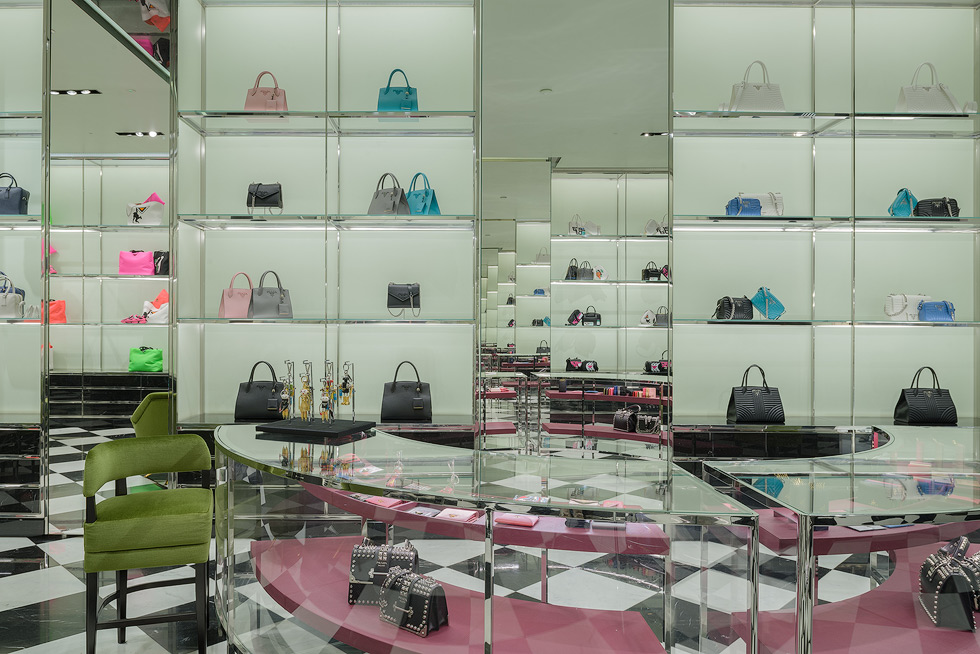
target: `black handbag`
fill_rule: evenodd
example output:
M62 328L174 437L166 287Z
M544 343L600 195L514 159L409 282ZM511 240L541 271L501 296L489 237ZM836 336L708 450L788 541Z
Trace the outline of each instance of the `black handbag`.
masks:
M645 362L644 368L646 373L656 375L668 375L670 372L670 361L666 358L667 354L667 350L664 350L661 355L661 359L659 360Z
M256 208L283 208L282 189L280 183L269 184L253 183L248 185L247 202L247 206L250 210Z
M589 261L584 261L577 267L576 280L594 280L594 271Z
M936 626L968 631L976 631L974 612L977 605L978 587L980 580L980 570L972 560L965 557L970 543L967 537L961 537L952 541L926 559L920 568L919 577L919 603L931 620Z
M641 271L641 281L655 281L660 280L663 274L661 268L651 259Z
M932 425L936 426L957 424L957 412L949 390L940 388L938 377L931 367L926 366L919 369L915 374L912 380L911 387L902 390L894 411L894 420L895 424L920 425ZM920 375L923 370L931 371L933 378L933 388L919 388L919 381Z
M542 339L536 349L536 354L550 354L550 346L547 340Z
M567 324L572 326L580 324L584 316L584 314L580 310L576 309L572 311L567 320Z
M253 367L248 381L240 384L235 405L234 421L267 421L281 418L280 413L283 408L281 394L285 385L277 379L272 365L265 361L259 361ZM272 377L272 381L254 381L255 368L263 364L269 368Z
M613 426L614 430L634 433L637 431L638 415L640 409L639 405L631 405L617 410L614 414L613 419Z
M913 216L932 217L958 217L960 212L957 201L951 198L945 197L941 198L931 198L918 201L913 210Z
M390 313L392 309L400 309L402 312L406 309L410 309L413 316L418 317L420 314L420 283L395 283L391 282L388 284L387 299L387 307Z
M566 358L566 372L598 372L599 370L597 362L590 360L584 360L577 358Z
M594 326L601 326L601 314L597 312L594 306L590 305L582 316L581 321L583 325Z
M566 272L564 279L567 281L576 280L578 271L578 263L577 258L572 258L569 263Z
M11 181L7 187L0 187L0 215L24 215L28 214L28 209L30 193L17 185L15 178L10 173L1 173L0 179L7 178Z
M384 621L423 637L449 623L448 616L448 608L444 588L433 579L405 569L395 567L390 570L381 588L379 618Z
M506 301L506 305L513 305L515 304L515 300L513 294L509 295Z
M154 251L153 255L154 267L154 275L169 275L170 271L170 255L169 251Z
M733 386L727 410L727 422L731 424L784 424L785 418L778 388L768 386L763 369L756 364L751 364L744 373L741 386ZM759 387L747 385L749 371L753 368L759 369L762 376L763 386Z
M544 325L544 320L542 319L532 319L531 324L532 327L543 327Z
M744 296L740 298L729 296L725 296L717 301L716 308L713 318L721 320L751 320L753 317L753 306L750 299Z
M418 553L407 539L402 545L375 545L366 536L362 543L353 548L351 558L348 599L349 605L378 605L382 586L392 568L403 569L418 572Z
M383 389L381 412L381 421L389 423L404 422L431 422L432 416L430 385L421 381L417 369L411 361L403 361L398 365L392 382L385 382ZM416 374L416 381L397 381L399 369L405 364L411 365Z

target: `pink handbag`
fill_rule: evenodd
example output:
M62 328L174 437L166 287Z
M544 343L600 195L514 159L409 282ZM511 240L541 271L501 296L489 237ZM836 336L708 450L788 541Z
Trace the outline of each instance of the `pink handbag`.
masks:
M232 278L228 288L223 290L219 308L218 318L238 319L249 318L251 314L251 302L253 285L249 276L243 272L238 272ZM240 275L244 275L249 285L249 289L238 289L233 287L236 279Z
M152 251L132 250L134 251L120 251L119 256L119 275L154 275L154 257Z
M246 98L244 108L245 111L288 111L285 90L278 87L278 83L274 75L268 71L263 71L257 76L253 88L246 92ZM268 87L259 87L259 83L261 79L266 73L272 76L275 85L274 88Z

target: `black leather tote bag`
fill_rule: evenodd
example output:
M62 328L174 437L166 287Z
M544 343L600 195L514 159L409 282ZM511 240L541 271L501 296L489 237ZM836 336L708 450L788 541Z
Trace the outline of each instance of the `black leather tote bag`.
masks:
M733 386L727 410L727 422L731 424L785 424L784 412L778 388L768 386L763 369L756 364L751 364L744 373L741 386ZM762 374L763 386L747 386L748 374L752 368L757 368Z
M929 366L920 368L915 374L910 387L902 390L894 411L894 420L896 424L941 426L957 424L957 412L949 391L941 388L935 371ZM919 379L923 370L928 370L932 375L934 385L930 388L919 388Z
M431 397L429 384L421 381L417 369L411 361L402 361L396 369L393 381L384 383L381 412L381 421L387 423L410 422L431 422L432 418ZM397 381L399 370L405 364L411 366L416 375L416 381Z
M271 364L265 361L259 361L253 367L248 381L240 384L235 405L235 421L269 421L281 418L280 412L282 408L281 399L284 384L278 381L273 368ZM272 377L272 381L255 381L254 376L257 367L263 364L269 368Z

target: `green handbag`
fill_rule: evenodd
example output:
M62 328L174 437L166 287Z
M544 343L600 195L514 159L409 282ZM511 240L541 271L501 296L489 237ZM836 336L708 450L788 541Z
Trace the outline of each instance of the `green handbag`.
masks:
M130 349L129 364L129 372L163 372L163 353L162 349L157 349L146 346Z

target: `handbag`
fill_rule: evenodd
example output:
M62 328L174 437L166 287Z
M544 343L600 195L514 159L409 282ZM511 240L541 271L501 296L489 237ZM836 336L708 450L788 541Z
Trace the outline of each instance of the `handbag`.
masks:
M20 319L24 317L24 298L16 292L12 283L5 277L0 277L4 284L0 289L0 319Z
M157 193L152 193L150 197L143 203L128 203L126 208L128 225L162 225L164 217L164 203Z
M169 275L170 271L170 255L169 251L154 251L153 253L154 275Z
M601 228L595 223L591 221L587 221L584 227L585 235L590 236L596 236L601 235Z
M652 218L645 223L644 231L644 235L649 236L664 235L668 234L668 229L666 219L662 222Z
M646 361L644 368L646 373L656 375L668 375L670 372L670 361L667 357L667 350L663 350L660 360L654 361Z
M776 320L785 313L785 307L771 292L768 287L760 287L751 300L752 305L765 317L770 320Z
M550 354L550 346L547 340L542 339L539 343L536 349L536 354Z
M377 112L401 112L418 110L418 93L416 87L411 87L405 72L400 69L395 69L390 73L387 85L379 90ZM395 73L401 73L405 80L405 87L396 87L390 86Z
M534 288L532 295L535 296L546 296L547 294L544 288L536 288L535 290Z
M632 405L616 410L613 417L613 429L619 431L634 433L637 431L639 405Z
M550 263L550 253L546 247L542 247L537 254L534 259L534 263L539 264L545 264Z
M247 198L247 206L250 214L256 208L277 208L281 210L283 207L282 188L280 183L265 184L261 183L252 183L248 185Z
M599 372L597 361L585 360L577 358L566 358L566 372Z
M580 324L584 316L584 314L580 310L576 309L571 312L571 313L567 319L567 324L572 326Z
M390 570L381 588L381 593L379 617L384 621L423 637L445 625L448 626L448 608L444 588L433 579L408 570L395 567Z
M756 198L744 198L740 195L728 201L725 211L726 216L739 216L758 217L762 215L762 211L761 202Z
M545 324L544 319L532 319L531 322L531 326L534 327L541 327L545 326Z
M3 283L0 286L0 293L4 293L11 289L13 293L18 294L21 298L26 300L26 290L16 287L6 274L0 269L0 279L3 279Z
M275 271L270 270L263 273L260 279L260 284L258 288L253 288L251 292L251 312L250 317L258 319L292 319L293 313L289 289L284 289L278 275ZM269 273L274 275L276 282L276 287L264 288L264 280Z
M567 269L564 279L568 281L577 279L578 271L578 263L577 258L572 258L569 263Z
M925 61L916 68L910 85L901 88L896 106L896 113L963 113L964 109L958 102L946 85L940 82L934 64ZM927 67L931 74L929 85L919 86L917 82L919 73L923 67Z
M950 301L920 301L918 304L918 320L930 322L953 322L955 319L955 307Z
M412 179L409 191L406 197L410 210L411 214L420 215L441 215L439 205L434 191L430 186L426 175L420 172L415 174ZM416 190L416 182L419 177L423 178L425 188Z
M893 201L889 206L888 211L889 216L904 217L912 216L917 202L915 197L908 188L901 188Z
M515 304L515 300L513 294L509 294L507 299L505 305L509 306Z
M150 276L154 275L154 255L153 251L132 250L130 251L120 251L119 256L119 265L118 270L120 275L131 275Z
M262 71L258 75L252 88L247 91L244 106L244 111L268 112L283 112L288 111L288 107L285 90L280 88L274 75L269 71ZM271 75L275 87L260 87L259 84L262 77L267 74Z
M30 193L17 185L15 178L10 173L1 173L0 179L7 178L11 181L7 187L0 187L0 215L24 215L28 214L28 209Z
M957 201L951 198L944 197L942 198L931 198L918 201L915 205L913 211L913 216L930 217L958 217L960 213Z
M412 213L406 198L404 190L400 186L396 177L391 173L384 173L378 182L369 207L367 211L368 215L408 215ZM384 188L383 183L389 176L394 184L391 188Z
M420 283L395 283L391 282L388 284L387 299L387 307L392 315L402 316L405 309L410 309L413 316L418 317L420 314ZM393 309L401 310L396 314L391 311Z
M251 305L253 285L249 276L243 272L238 272L233 275L228 288L223 290L219 308L218 317L225 319L243 319L251 317L251 313L252 309ZM249 289L242 289L234 288L235 279L240 275L244 275L249 285Z
M284 386L283 382L278 381L271 363L260 361L253 365L248 381L239 384L238 394L236 398L234 416L236 422L243 421L265 421L279 418L284 405L281 396ZM272 377L271 381L254 381L255 369L262 364L267 366Z
M727 110L732 112L739 111L784 112L785 108L781 94L779 85L770 82L767 67L761 60L755 60L747 68L742 82L733 85L730 104ZM748 78L751 70L756 63L762 68L763 82L749 82Z
M390 569L395 567L414 571L418 570L418 555L416 550L407 539L401 545L374 545L369 538L365 537L362 543L354 546L351 555L348 600L349 605L379 605L381 587L388 575Z
M964 536L947 543L937 552L926 558L919 570L919 603L935 626L968 631L976 631L974 612L980 578L980 573L972 557L967 558L966 554L970 544L969 539Z
M957 425L957 414L955 406L948 389L941 389L936 372L930 367L926 366L919 369L915 374L909 388L902 389L894 411L894 420L896 424L919 425ZM919 382L920 376L923 370L929 370L934 380L932 388L919 388Z
M66 307L66 300L51 300L48 304L48 320L49 324L67 324ZM31 305L25 313L25 322L41 323L42 314L39 306L35 305Z
M668 326L670 318L670 314L668 309L665 305L661 305L654 316L654 326Z
M574 214L571 221L568 224L568 234L571 235L584 236L586 232L585 229L585 224L582 220L580 214Z
M601 314L597 312L594 306L591 305L587 307L586 312L582 316L581 321L583 325L594 326L601 326Z
M784 215L784 202L781 192L770 192L758 194L748 194L740 192L737 197L730 200L726 207L726 216L756 217L775 217Z
M717 301L716 309L712 317L719 320L751 320L753 317L753 303L745 296L738 298L731 296L725 296Z
M577 267L576 280L590 280L594 279L594 271L590 262L584 261Z
M163 372L163 350L157 349L146 346L135 348L130 348L128 372Z
M381 421L389 423L396 422L431 422L432 418L430 387L429 383L421 382L418 371L414 364L409 361L403 361L398 365L392 382L386 382L383 388L381 412ZM416 381L397 381L399 369L405 364L411 365L416 375Z
M660 280L663 274L662 269L651 259L641 271L641 281L656 281Z
M732 388L727 410L727 422L731 424L784 424L785 420L783 408L778 388L768 386L763 368L756 364L752 364L744 372L741 386L737 386ZM748 386L748 374L753 367L759 369L762 376L763 386Z
M884 308L884 312L889 319L893 321L915 321L919 320L919 312L918 307L921 302L928 302L933 299L929 296L925 295L907 294L889 294L886 298Z

